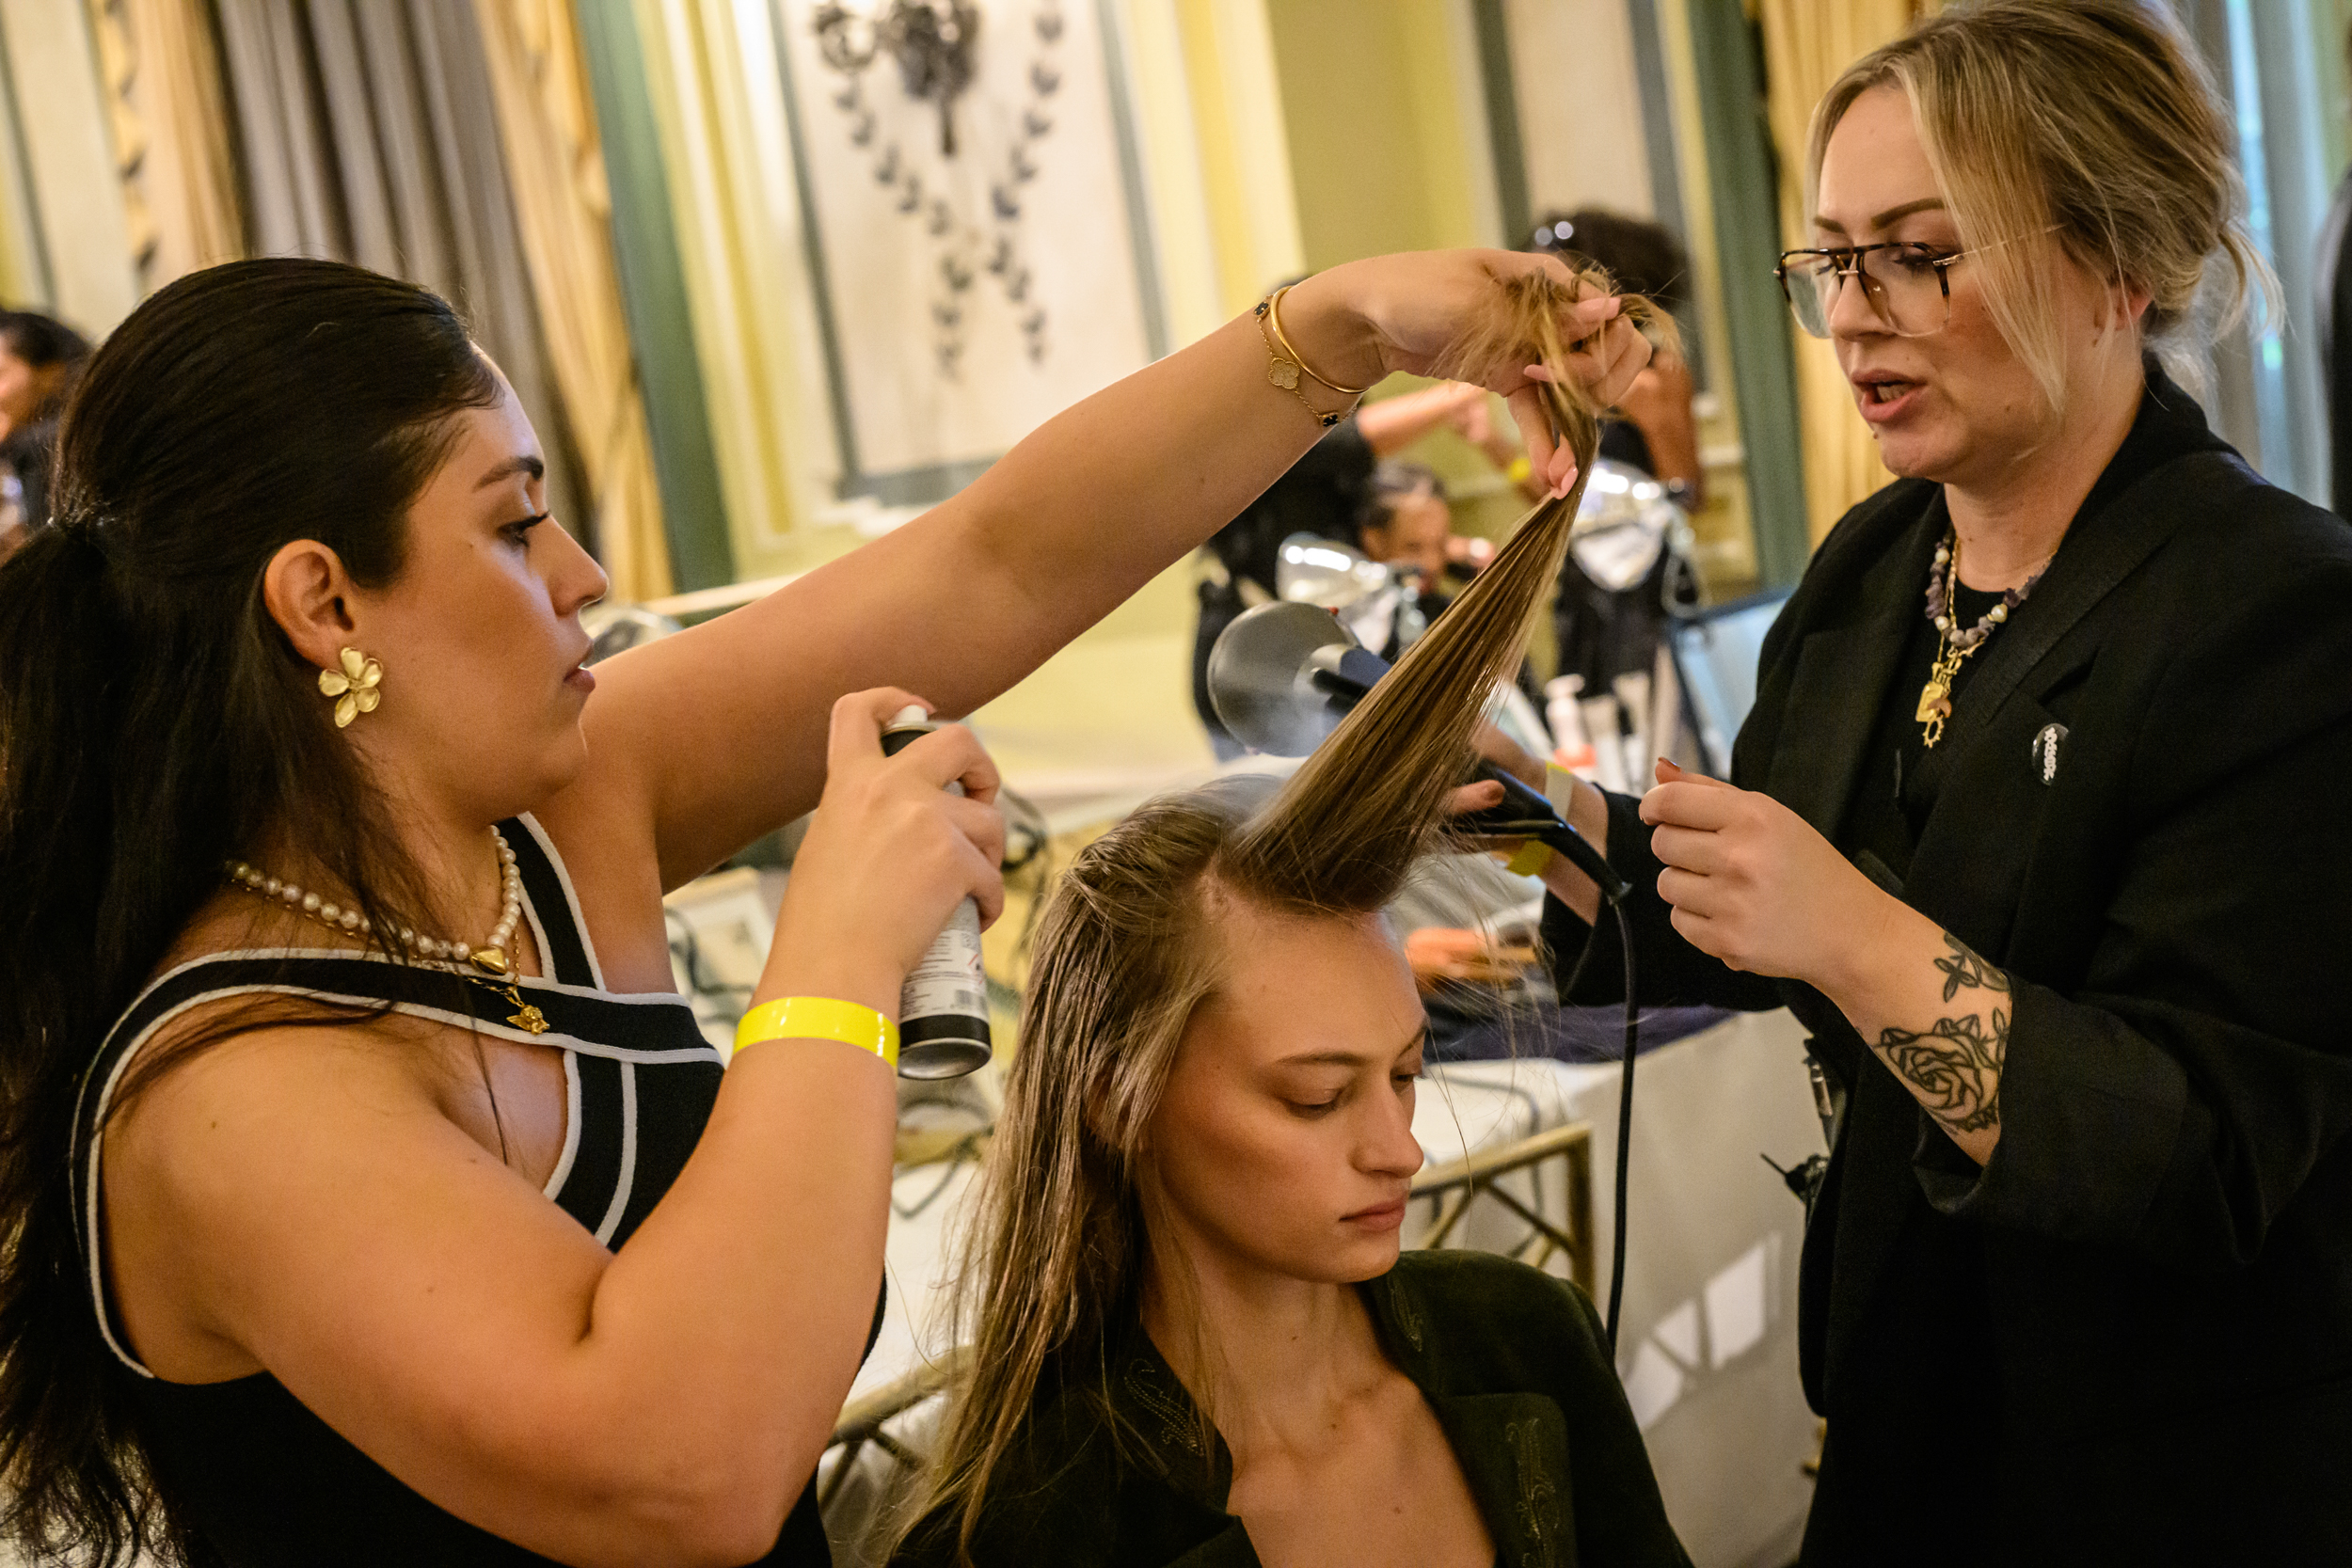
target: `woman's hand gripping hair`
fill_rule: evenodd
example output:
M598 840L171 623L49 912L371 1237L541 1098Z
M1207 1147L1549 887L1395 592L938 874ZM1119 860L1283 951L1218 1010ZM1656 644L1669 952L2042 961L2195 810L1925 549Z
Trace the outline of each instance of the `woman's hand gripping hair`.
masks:
M1577 475L1573 456L1563 442L1542 384L1550 378L1539 343L1464 325L1511 322L1518 316L1512 296L1520 280L1540 275L1559 285L1556 328L1565 353L1552 362L1581 383L1593 403L1607 407L1620 402L1650 357L1653 346L1642 326L1656 318L1645 309L1628 310L1604 277L1572 272L1559 258L1497 250L1447 250L1382 257L1345 264L1311 277L1291 292L1300 308L1285 304L1285 320L1308 319L1307 308L1323 298L1344 299L1363 325L1364 338L1329 356L1334 378L1366 387L1393 372L1443 376L1483 387L1504 397L1522 436L1534 482L1551 497L1564 497ZM1310 345L1318 365L1327 362Z

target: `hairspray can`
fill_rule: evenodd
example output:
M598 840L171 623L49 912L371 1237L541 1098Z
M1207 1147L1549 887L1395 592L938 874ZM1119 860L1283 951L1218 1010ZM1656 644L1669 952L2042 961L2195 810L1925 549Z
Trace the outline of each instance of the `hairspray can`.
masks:
M977 901L967 895L905 980L901 992L899 1075L908 1079L935 1080L963 1076L989 1063L993 1051ZM894 754L936 727L919 706L909 705L892 719L881 740L885 754ZM945 787L961 795L961 784L952 782Z

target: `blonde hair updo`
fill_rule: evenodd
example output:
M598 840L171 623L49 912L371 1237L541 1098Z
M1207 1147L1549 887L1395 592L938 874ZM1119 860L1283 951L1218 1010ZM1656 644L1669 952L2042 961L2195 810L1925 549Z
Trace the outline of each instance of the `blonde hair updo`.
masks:
M2208 260L2218 250L2230 265L2229 285L2207 318L2209 331L2233 324L2256 291L2268 307L2278 284L2248 235L2228 111L2189 44L2154 8L2129 0L1985 0L1956 6L1851 65L1821 98L1810 123L1805 209L1812 212L1829 137L1856 99L1875 87L1895 86L1906 92L1923 150L1966 249L1978 255L1988 309L2008 345L2029 368L2055 413L2066 404L2065 366L2047 274L2058 249L2103 277L2144 288L2152 298L2144 325L2149 341L2178 351L2183 326L2196 323ZM2194 362L2173 353L2175 373L2195 378Z

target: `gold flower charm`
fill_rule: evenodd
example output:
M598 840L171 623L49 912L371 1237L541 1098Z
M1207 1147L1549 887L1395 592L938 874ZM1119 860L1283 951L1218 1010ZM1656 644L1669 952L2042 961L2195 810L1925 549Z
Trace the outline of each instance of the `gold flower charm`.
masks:
M1295 390L1300 384L1301 369L1296 363L1279 357L1272 358L1266 374L1271 385L1285 390Z
M384 672L378 660L363 657L356 648L344 647L340 654L341 670L322 670L317 680L321 693L337 699L334 716L337 727L347 727L358 714L373 711L380 703L380 685Z

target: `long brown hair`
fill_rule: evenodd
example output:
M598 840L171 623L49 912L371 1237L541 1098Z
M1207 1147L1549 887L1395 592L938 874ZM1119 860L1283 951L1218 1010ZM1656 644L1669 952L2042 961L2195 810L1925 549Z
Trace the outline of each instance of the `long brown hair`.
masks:
M334 549L355 580L372 587L397 580L405 563L408 507L447 454L459 416L498 403L501 384L448 303L418 287L335 262L278 258L234 262L183 277L140 305L97 353L64 412L54 523L0 565L0 1534L41 1556L111 1565L143 1549L176 1560L190 1549L164 1477L151 1474L129 1382L103 1342L74 1228L70 1153L79 1084L106 1034L238 858L277 831L311 856L379 931L438 924L380 791L333 727L309 668L267 611L260 586L268 561L289 540L314 538ZM148 1075L228 1031L221 1020L141 1058Z
M1218 895L1314 916L1375 911L1396 895L1416 859L1445 834L1447 795L1464 778L1471 733L1494 683L1517 665L1533 613L1555 578L1584 482L1572 495L1538 504L1496 558L1285 784L1242 777L1150 802L1079 853L1041 920L1020 1039L956 1286L955 1310L974 1347L934 1467L930 1509L955 1520L959 1554L967 1557L994 1478L1039 1399L1056 1391L1104 1401L1107 1350L1120 1313L1133 1310L1147 1243L1138 1156L1186 1024L1219 982L1220 948L1209 927ZM1530 353L1561 372L1546 394L1552 424L1587 474L1597 446L1597 411L1571 375L1556 325L1570 291L1549 274L1529 274L1506 285L1495 318L1454 350L1454 365L1474 369ZM1664 316L1629 299L1628 314L1670 338Z

